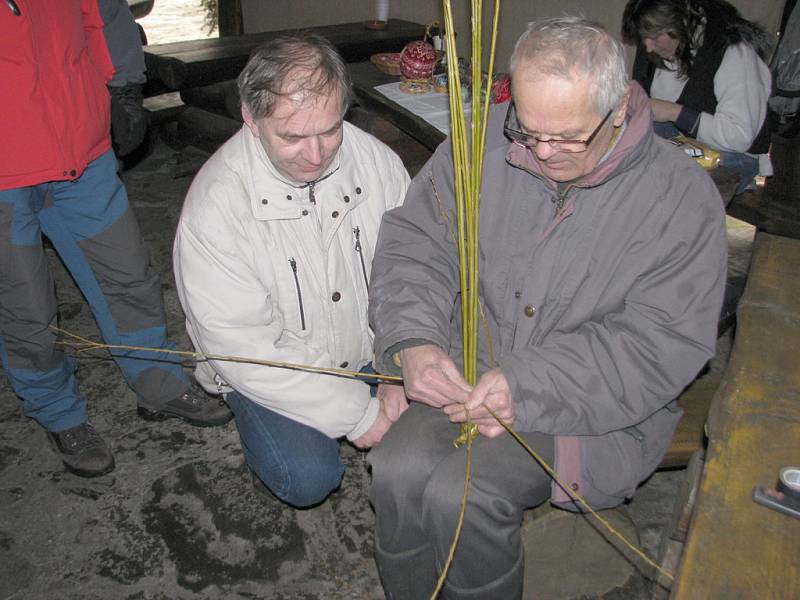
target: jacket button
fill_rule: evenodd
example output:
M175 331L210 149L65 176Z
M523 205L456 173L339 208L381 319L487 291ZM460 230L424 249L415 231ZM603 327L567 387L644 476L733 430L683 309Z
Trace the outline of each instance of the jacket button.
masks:
M574 491L578 491L579 490L579 486L577 482L574 482L570 484L570 488Z
M356 190L356 194L360 194L362 193L362 189L360 187L356 187L355 192Z
M268 203L268 199L262 199L261 202L263 205L267 205Z
M340 364L340 368L344 369L348 367L349 364L348 361L345 361Z
M350 197L347 195L345 195L343 199L345 203L349 203L350 201Z
M521 293L518 289L518 291L515 291L514 295L517 299L521 297Z
M524 309L524 314L528 317L532 317L534 316L536 312L536 308L530 305L526 305Z
M333 211L331 215L332 217L332 218L336 219L339 215L339 212L337 211Z
M75 169L71 169L69 174L70 174L71 177L75 177L77 175L77 171Z
M332 294L332 298L333 302L337 302L341 299L341 295L340 292L337 291Z
M303 216L307 216L309 214L308 211L309 210L303 210L302 213Z
M288 195L287 194L286 199L290 201L292 200L292 196L291 195Z

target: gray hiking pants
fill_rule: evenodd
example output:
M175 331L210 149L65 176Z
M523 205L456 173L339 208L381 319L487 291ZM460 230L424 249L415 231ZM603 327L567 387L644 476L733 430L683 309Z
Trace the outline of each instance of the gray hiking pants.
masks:
M466 447L454 448L453 441L460 430L441 411L413 402L368 457L372 470L371 498L376 514L375 553L382 582L389 600L416 600L430 597L453 540L459 514L466 468ZM520 534L523 511L547 501L550 494L550 478L522 446L507 433L493 439L478 436L473 445L470 489L462 533L441 598L454 599L521 598L523 579L523 552ZM527 432L521 436L549 465L553 462L554 444L552 436Z

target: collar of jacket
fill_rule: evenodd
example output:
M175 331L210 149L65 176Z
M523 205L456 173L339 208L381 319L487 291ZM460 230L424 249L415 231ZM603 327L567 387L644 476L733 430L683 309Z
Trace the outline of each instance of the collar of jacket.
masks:
M578 187L593 187L603 183L617 174L626 170L643 158L646 149L652 142L653 135L652 126L652 113L648 96L637 82L631 81L630 86L630 94L626 116L626 125L622 134L610 154L589 173L572 184ZM524 169L552 184L548 178L544 176L532 152L512 143L506 157L510 164Z
M245 128L244 135L244 142L255 193L251 198L251 210L256 220L283 220L305 218L312 206L309 200L309 188L307 184L295 184L287 181L277 171L269 159L260 141ZM329 168L315 186L318 207L323 198L326 210L343 212L351 210L366 199L365 185L360 183L355 169L347 123L345 123L342 143Z

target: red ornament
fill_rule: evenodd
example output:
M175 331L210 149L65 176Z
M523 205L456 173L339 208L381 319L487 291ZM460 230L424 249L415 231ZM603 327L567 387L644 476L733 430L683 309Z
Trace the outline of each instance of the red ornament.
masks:
M505 102L509 100L511 96L510 87L511 80L509 74L499 74L495 76L491 86L491 102L497 104Z
M421 40L408 43L401 52L400 61L400 72L403 77L410 80L427 80L431 78L437 58L436 52L431 44Z

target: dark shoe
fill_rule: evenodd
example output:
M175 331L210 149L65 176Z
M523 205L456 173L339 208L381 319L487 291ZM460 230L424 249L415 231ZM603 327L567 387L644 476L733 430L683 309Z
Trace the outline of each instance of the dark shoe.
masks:
M112 471L116 465L110 448L89 422L85 423L61 432L47 432L50 440L55 449L59 454L65 467L71 472L82 477L93 477L106 474Z
M158 407L146 405L140 398L138 409L139 416L146 420L153 421L160 421L170 418L179 418L194 426L206 427L223 425L233 418L233 414L221 398L210 396L196 385L192 385L186 392L174 399Z

